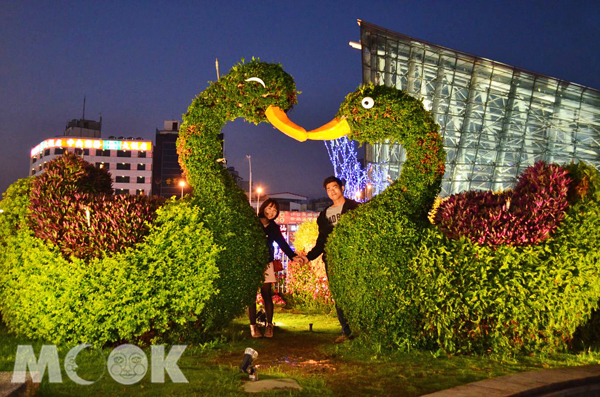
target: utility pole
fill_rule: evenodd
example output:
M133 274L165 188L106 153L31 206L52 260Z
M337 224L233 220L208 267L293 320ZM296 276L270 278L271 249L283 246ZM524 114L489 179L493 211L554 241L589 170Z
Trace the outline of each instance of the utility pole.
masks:
M249 163L249 186L248 193L249 203L252 204L252 175L251 160L251 156L247 154L246 157L248 159Z

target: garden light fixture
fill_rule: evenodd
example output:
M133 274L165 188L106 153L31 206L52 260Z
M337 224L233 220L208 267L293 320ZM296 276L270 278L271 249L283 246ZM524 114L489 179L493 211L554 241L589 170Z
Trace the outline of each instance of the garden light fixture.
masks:
M254 381L258 379L258 375L255 366L252 365L253 361L258 357L258 352L253 349L249 347L245 349L244 356L243 360L240 366L240 371L249 374L249 379Z

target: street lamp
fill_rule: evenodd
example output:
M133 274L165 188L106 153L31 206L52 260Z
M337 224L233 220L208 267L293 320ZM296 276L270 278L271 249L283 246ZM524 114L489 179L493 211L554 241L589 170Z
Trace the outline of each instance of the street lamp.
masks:
M263 189L260 187L258 187L257 190L257 208L256 206L257 215L258 215L260 203L260 194L262 193Z
M183 198L184 192L184 187L186 186L186 182L182 180L179 183L180 188L181 186L181 198Z
M250 155L246 155L247 160L248 158L249 164L249 185L248 194L250 205L252 201L253 200L251 200L252 184L252 174L251 161L251 157Z

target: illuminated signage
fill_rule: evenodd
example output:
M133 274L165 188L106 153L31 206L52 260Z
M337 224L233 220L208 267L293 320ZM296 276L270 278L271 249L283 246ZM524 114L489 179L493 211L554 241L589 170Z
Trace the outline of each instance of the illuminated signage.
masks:
M64 148L68 147L86 149L119 150L130 151L134 150L145 151L151 150L152 146L152 142L142 141L101 140L95 139L75 138L66 137L60 138L48 139L42 142L31 150L31 158L49 148Z
M316 220L319 216L319 212L311 212L289 211L280 211L279 215L275 222L280 225L289 225L300 224L306 221Z

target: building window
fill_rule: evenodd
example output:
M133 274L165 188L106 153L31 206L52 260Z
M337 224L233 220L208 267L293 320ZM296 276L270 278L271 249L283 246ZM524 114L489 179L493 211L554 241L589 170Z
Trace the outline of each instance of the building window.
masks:
M32 160L32 164L36 162L37 162L37 157L33 157Z
M115 189L115 194L118 195L124 195L129 194L129 190L127 189Z
M32 169L31 171L31 175L34 175L35 173L35 169Z
M96 152L96 156L99 156L110 157L110 150L105 150L97 149Z
M146 158L146 152L144 151L139 151L138 153L138 157L142 158Z
M64 148L55 148L54 150L54 154L57 155L63 154L64 152Z
M44 156L46 156L50 155L50 149L45 149L44 152Z
M111 164L102 162L96 162L96 166L97 168L106 169L108 170L110 168L109 165Z
M77 155L81 155L83 154L83 150L79 148L76 148L75 150L75 154Z
M178 129L178 122L173 122L172 125L172 130L175 131Z
M137 170L144 170L146 169L145 164L138 164L137 166Z
M116 182L119 183L129 183L130 181L130 177L128 176L117 176L115 179Z
M131 168L131 164L129 163L117 163L116 169L119 170L130 170Z
M142 177L138 176L137 179L137 183L145 183L145 177Z
M121 150L117 151L117 157L131 157L131 151L126 151Z
M83 153L85 156L89 156L90 152L90 151L89 149L85 149L84 148Z
M137 189L136 191L136 195L143 195L145 194L144 189Z

